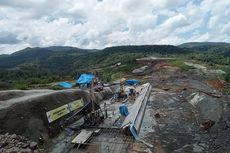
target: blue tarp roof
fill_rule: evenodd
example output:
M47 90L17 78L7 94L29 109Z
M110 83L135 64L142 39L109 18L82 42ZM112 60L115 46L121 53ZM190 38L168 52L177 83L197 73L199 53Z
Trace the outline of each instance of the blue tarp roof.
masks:
M56 85L63 87L64 88L71 88L72 86L73 85L69 82L60 82Z
M81 74L79 78L76 82L76 83L81 84L90 84L92 81L94 77L94 75L90 74Z
M138 82L140 81L133 79L129 79L131 80L126 80L127 84L132 85L140 83Z

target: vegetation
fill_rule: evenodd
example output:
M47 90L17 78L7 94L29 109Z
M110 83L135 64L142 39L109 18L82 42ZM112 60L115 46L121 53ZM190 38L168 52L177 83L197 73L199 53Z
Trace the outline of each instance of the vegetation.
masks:
M187 65L184 63L185 61L179 58L174 59L176 60L171 60L171 65L174 66L179 67L181 71L189 71L190 69L194 69L194 67L192 66Z
M72 80L77 78L81 73L88 72L97 71L99 76L106 81L116 80L119 76L129 75L132 70L141 66L137 64L135 59L151 55L155 55L165 57L175 57L178 59L171 62L174 65L180 67L182 71L187 71L193 68L184 64L184 60L194 60L198 62L204 63L212 67L222 69L226 71L224 77L228 82L230 79L230 72L229 68L230 62L230 45L225 43L221 44L214 44L204 43L205 46L194 44L190 44L180 45L179 47L168 45L156 45L134 46L121 46L111 47L100 50L88 50L71 47L63 47L57 46L45 48L27 48L18 52L8 55L0 55L0 89L14 89L12 88L26 89L38 84L46 84L63 80Z
M186 55L178 56L176 57L178 58L186 60L193 60L197 62L197 63L204 64L214 69L220 69L226 72L223 76L225 80L225 81L230 82L230 44L226 43L212 43L208 42L204 43L188 43L180 45L183 48L187 50L189 49L194 51Z
M224 74L224 77L227 82L230 82L230 68L228 67L229 68L225 69L226 74Z

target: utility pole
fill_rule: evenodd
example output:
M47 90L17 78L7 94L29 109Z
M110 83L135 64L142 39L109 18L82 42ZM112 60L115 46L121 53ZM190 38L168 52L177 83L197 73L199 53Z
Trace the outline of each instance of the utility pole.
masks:
M94 76L91 83L90 96L90 97L92 104L92 109L93 117L95 117L95 99L93 90L95 79L95 70L93 73Z

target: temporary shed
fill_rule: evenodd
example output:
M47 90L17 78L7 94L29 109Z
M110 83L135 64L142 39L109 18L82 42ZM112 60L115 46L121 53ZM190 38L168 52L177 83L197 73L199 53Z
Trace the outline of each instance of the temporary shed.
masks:
M57 85L64 88L71 88L73 85L69 82L59 82Z
M129 79L131 80L126 80L126 83L130 85L134 85L139 83L139 81L134 79Z
M91 84L92 81L94 77L94 75L90 74L81 74L77 81L75 82L78 84L83 85L87 85Z

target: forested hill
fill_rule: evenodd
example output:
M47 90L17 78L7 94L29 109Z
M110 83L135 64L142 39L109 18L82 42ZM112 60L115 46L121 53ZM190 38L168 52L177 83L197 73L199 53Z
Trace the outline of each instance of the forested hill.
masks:
M201 51L209 51L213 49L223 48L228 47L228 48L230 47L230 43L222 42L187 42L189 43L184 43L178 46L178 47L186 49Z
M105 79L109 80L113 79L113 75L117 73L129 74L134 68L138 67L135 59L151 55L156 56L165 56L189 58L202 61L203 62L211 62L211 64L222 65L229 65L230 60L229 56L230 51L230 47L224 43L223 45L212 47L205 51L192 47L186 47L187 45L174 46L170 45L152 45L130 46L119 46L109 47L102 49L83 49L72 47L54 46L43 48L26 48L10 55L0 55L0 89L17 86L35 84L44 84L61 80L68 78L73 78L83 72L88 72L93 69L99 70ZM111 69L112 66L119 62L123 63L121 67L115 69Z
M44 68L49 69L52 71L51 69L59 69L55 66L67 66L70 64L72 64L78 60L82 60L81 59L82 56L87 54L87 56L90 54L97 56L99 55L102 56L109 54L118 53L125 53L129 52L136 53L146 53L144 54L151 53L171 54L174 53L184 53L183 49L174 46L162 45L151 45L147 46L123 46L109 47L101 50L91 49L92 50L86 49L81 49L73 47L69 47L55 46L44 48L27 48L14 53L10 55L4 55L0 56L0 68L4 69L15 68L19 66L19 67L23 65L30 64L35 65L41 68L41 70ZM90 60L94 60L93 56L92 55ZM66 70L70 67L65 67ZM86 62L88 61L83 61Z
M102 50L102 51L113 52L134 52L151 53L168 54L172 54L179 53L177 54L186 53L184 49L174 46L170 45L140 45L138 46L119 46L109 47Z
M14 68L21 65L28 63L40 64L42 62L51 62L54 60L62 60L59 62L68 62L68 59L70 59L74 56L78 56L82 54L86 54L87 53L97 51L95 50L80 49L78 48L72 47L52 46L53 47L41 48L38 47L34 48L26 48L22 50L16 52L10 55L0 55L0 68L4 69L9 68ZM63 60L61 59L64 58Z
M184 58L188 60L193 60L200 63L205 64L213 68L217 69L221 69L225 71L227 73L223 75L225 80L229 82L230 80L230 43L222 42L188 42L177 46L185 50L194 51Z

